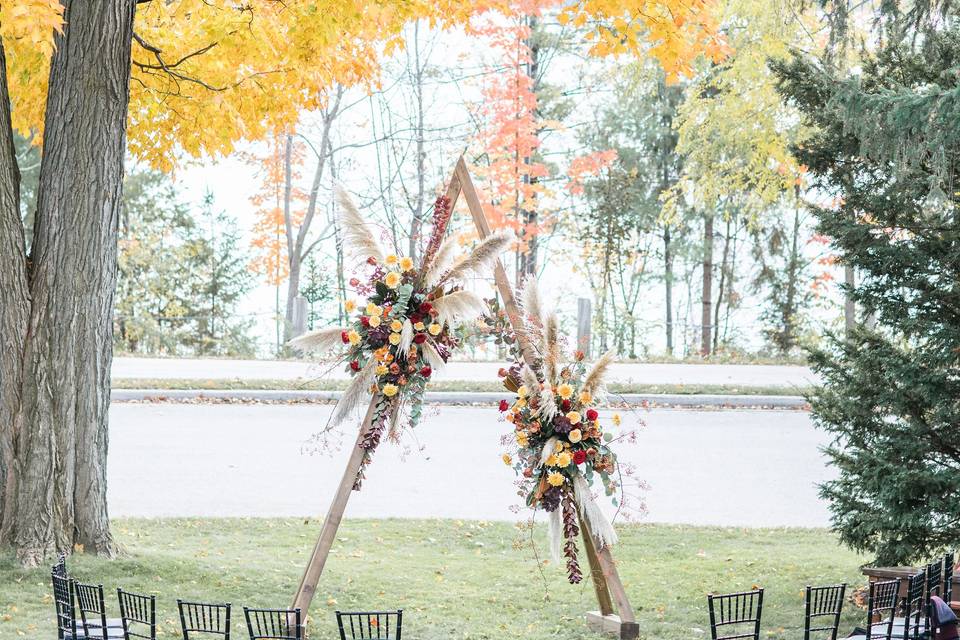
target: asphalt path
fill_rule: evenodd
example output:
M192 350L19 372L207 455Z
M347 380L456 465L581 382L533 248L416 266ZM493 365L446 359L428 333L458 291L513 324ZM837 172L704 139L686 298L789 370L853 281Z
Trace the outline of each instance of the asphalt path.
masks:
M343 471L347 448L356 436L348 431L331 438L341 451L318 450L312 436L321 430L331 409L329 405L115 403L110 409L109 504L112 516L316 516L324 514ZM642 521L741 526L827 526L827 508L817 495L816 484L832 476L818 448L827 442L824 434L814 429L808 412L744 410L704 411L656 409L624 414L623 432L642 419L635 443L618 445L620 460L637 471L626 483L635 508L641 495L647 507ZM431 517L512 521L522 517L512 471L502 463L500 438L510 431L495 410L483 407L440 406L426 409L424 422L400 444L384 443L376 453L362 491L352 495L346 517ZM636 487L636 478L647 484L643 492Z

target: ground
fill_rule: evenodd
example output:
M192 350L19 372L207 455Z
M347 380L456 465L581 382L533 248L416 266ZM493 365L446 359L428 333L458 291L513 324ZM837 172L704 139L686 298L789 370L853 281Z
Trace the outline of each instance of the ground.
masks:
M347 520L342 527L313 606L312 638L334 638L334 609L404 608L404 637L410 640L471 639L576 640L599 637L585 629L581 614L596 606L588 578L579 587L566 584L561 568L548 564L541 573L528 546L517 546L530 536L510 523L445 520ZM635 606L643 638L663 640L710 638L705 594L764 586L763 628L766 639L797 638L802 635L803 585L842 582L863 583L858 568L865 559L838 547L833 534L821 529L748 529L650 525L621 527L622 542L615 551L624 583ZM231 602L236 608L234 621L242 623L242 606L288 606L321 523L302 519L119 519L113 528L127 555L114 562L76 554L67 564L76 578L105 584L110 611L116 615L116 586L157 595L161 638L174 638L177 627L175 598ZM54 623L48 570L20 571L9 554L0 555L0 638L53 638ZM866 616L847 602L841 636ZM542 555L545 531L536 531Z

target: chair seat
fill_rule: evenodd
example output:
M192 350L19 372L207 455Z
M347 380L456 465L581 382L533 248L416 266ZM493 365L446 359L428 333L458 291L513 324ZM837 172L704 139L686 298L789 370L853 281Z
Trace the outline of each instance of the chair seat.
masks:
M81 631L78 632L75 638L71 632L64 632L64 640L101 640L103 635L94 632L89 638ZM112 640L115 639L124 639L124 633L122 628L109 627L109 620L108 622L107 637ZM92 625L87 625L91 627L91 631L93 631Z

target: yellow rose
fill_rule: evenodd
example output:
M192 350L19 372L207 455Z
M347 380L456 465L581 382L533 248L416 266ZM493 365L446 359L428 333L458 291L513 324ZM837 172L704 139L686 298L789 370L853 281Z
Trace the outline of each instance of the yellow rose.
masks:
M547 481L552 487L557 487L561 486L564 482L564 478L562 474L558 472L553 472L548 475Z
M573 429L568 435L569 441L573 443L577 443L581 441L582 437L582 433L580 429Z
M442 325L437 323L433 323L429 325L428 330L431 335L436 336L442 331Z
M385 261L386 265L391 266L398 264L398 256L394 254L386 255Z
M398 332L402 330L403 324L400 320L393 320L390 325L390 329L395 332Z
M587 405L592 403L592 394L588 391L582 391L579 395L579 400L581 404Z
M398 345L401 340L401 336L400 333L391 333L390 338L389 336L389 341L391 345Z
M396 385L388 383L383 386L382 391L383 394L388 397L393 397L398 392L398 388Z
M561 383L556 389L556 393L563 399L569 399L572 397L574 389L571 385L566 383Z
M381 376L387 373L388 369L389 368L385 365L381 364L377 366L375 371L377 376Z
M425 330L425 326L423 322L422 321L414 324L414 329L418 331L423 331Z
M516 402L514 406L519 409L520 409L524 408L527 404L526 400L523 398L519 398Z
M505 453L502 457L503 462L508 466L512 464L512 459L510 455Z
M370 327L375 328L379 327L381 323L381 318L379 315L369 316L368 322Z
M344 304L344 308L346 313L352 313L356 308L356 302L352 300L347 300Z
M403 271L410 271L413 267L413 260L409 257L402 257L399 262L400 266Z
M399 273L395 272L389 272L384 279L384 284L388 287L392 289L397 287L401 281L401 277Z
M566 418L574 425L581 423L581 414L576 411L571 411L566 414Z
M572 458L570 454L566 451L559 453L557 459L557 466L562 467L567 467L572 462Z
M559 441L557 441L555 445L555 452L559 452L563 450L563 443Z
M526 385L521 385L517 390L517 394L520 398L524 398L528 396L529 395L529 391Z
M379 306L372 302L368 302L366 306L366 314L369 316L379 316L382 314L382 310Z
M620 426L621 422L621 418L619 414L620 413L614 413L612 417L612 421L615 426Z
M361 337L359 333L355 330L350 330L348 334L348 339L351 345L358 345L361 341Z
M557 465L557 458L556 454L551 454L547 459L544 464L551 467Z

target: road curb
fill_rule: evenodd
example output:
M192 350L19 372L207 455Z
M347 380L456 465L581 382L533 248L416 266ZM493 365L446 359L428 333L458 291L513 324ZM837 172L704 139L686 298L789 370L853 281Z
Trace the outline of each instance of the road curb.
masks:
M111 400L115 402L191 402L206 401L241 402L245 401L285 403L300 402L333 402L340 398L342 391L284 390L175 390L153 389L114 389L111 393ZM611 394L608 399L613 404L620 402L624 404L678 407L808 409L807 399L800 396L763 395L685 394ZM427 392L424 397L428 403L446 405L482 404L493 405L510 395L506 392Z

